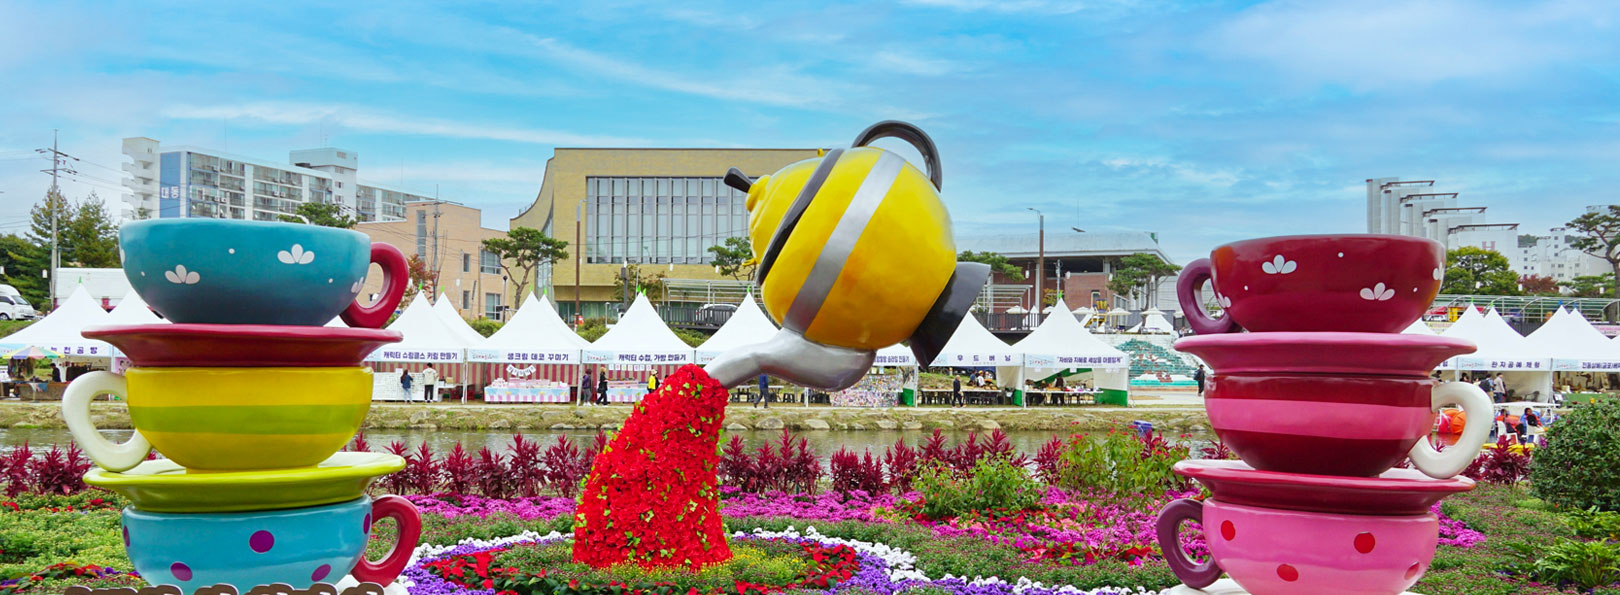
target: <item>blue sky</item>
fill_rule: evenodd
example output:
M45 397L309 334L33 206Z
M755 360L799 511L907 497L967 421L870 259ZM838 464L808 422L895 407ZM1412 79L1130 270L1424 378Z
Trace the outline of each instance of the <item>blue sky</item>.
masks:
M485 223L497 228L531 202L555 146L831 147L844 145L868 123L893 117L913 121L935 136L944 157L946 199L963 234L1034 230L1033 206L1047 213L1047 230L1156 230L1170 255L1182 263L1227 240L1288 233L1364 231L1364 179L1381 176L1433 179L1532 234L1571 219L1585 205L1618 202L1620 189L1620 2L1210 2L1006 0L915 0L896 4L634 2L394 3L31 3L0 0L0 179L0 231L15 231L49 182L26 152L50 143L51 128L60 128L63 149L87 160L68 195L117 196L120 137L143 136L283 161L289 149L328 145L358 150L362 179L416 189L485 209Z

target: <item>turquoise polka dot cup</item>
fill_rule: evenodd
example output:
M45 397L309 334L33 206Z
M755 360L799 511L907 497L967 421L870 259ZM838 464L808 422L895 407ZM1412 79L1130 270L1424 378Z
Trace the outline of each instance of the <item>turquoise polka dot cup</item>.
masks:
M236 513L155 513L126 508L123 512L123 537L129 557L142 578L153 585L175 585L186 593L217 584L233 585L241 593L259 585L284 584L303 590L316 583L334 584L350 573L359 581L387 586L402 572L419 540L421 525L418 511L409 501L397 496L384 496L376 499L362 498L340 504L297 509ZM394 518L399 536L390 552L378 563L363 559L362 555L375 518Z
M365 234L350 230L305 224L207 219L157 219L124 224L120 230L123 267L130 284L150 306L174 323L247 324L322 326L340 314L351 327L382 328L402 298L409 279L406 260L399 250L385 243L372 243ZM382 266L384 287L378 300L367 307L356 302L372 261Z

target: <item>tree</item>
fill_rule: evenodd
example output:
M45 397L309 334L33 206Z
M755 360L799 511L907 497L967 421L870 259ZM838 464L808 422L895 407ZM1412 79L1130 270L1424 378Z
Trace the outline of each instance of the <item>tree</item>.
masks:
M1509 259L1498 252L1471 246L1465 246L1448 252L1445 280L1440 292L1451 294L1519 295L1518 276L1510 267Z
M1577 276L1572 281L1564 283L1563 286L1570 291L1570 295L1574 297L1602 297L1612 295L1615 287L1615 279L1608 275L1590 275L1588 276Z
M58 232L60 245L71 247L71 255L62 257L62 263L91 268L113 268L122 266L119 254L117 227L113 221L104 202L94 192L74 208L71 219Z
M344 204L316 202L302 202L297 208L295 213L302 218L286 215L279 216L281 221L295 223L307 223L321 226L351 229L357 223L357 219L343 214Z
M1156 255L1147 253L1136 253L1124 257L1113 270L1107 285L1108 289L1115 295L1130 297L1144 304L1151 303L1151 299L1162 278L1175 274L1180 270L1179 266L1168 263Z
M714 259L709 263L717 268L720 274L730 276L739 281L752 278L756 267L753 261L753 252L748 239L743 237L728 237L722 245L712 246L707 249L714 254Z
M1602 258L1610 264L1614 283L1610 284L1613 296L1620 297L1620 282L1620 205L1609 205L1601 209L1590 211L1570 221L1567 225L1571 230L1580 236L1570 242L1571 246L1584 252Z
M614 300L625 304L633 300L627 299L639 293L645 294L655 304L662 302L664 298L664 285L665 273L661 271L645 275L638 264L627 264L621 271L620 275L615 279Z
M431 298L435 295L438 287L438 275L436 271L431 270L419 254L412 254L408 259L407 263L408 267L409 283L405 293L405 300L414 297L419 291L428 291Z
M962 251L958 257L958 261L981 263L989 265L993 272L999 272L1012 281L1023 281L1026 277L1022 269L1009 263L1007 258L1000 254L992 252L982 252Z
M1518 283L1524 293L1530 295L1547 296L1560 294L1559 283L1551 277L1538 275L1528 275L1520 277Z
M568 257L569 242L550 237L539 230L527 227L518 227L510 230L506 237L483 239L483 248L498 255L502 269L506 271L508 279L516 280L512 304L519 304L532 274L543 263L549 265Z

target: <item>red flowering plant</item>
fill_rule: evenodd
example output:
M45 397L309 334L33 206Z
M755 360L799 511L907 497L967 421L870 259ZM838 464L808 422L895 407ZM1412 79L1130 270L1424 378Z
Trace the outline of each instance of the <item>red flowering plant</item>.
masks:
M575 514L574 561L597 568L628 562L647 568L680 566L694 570L732 558L718 510L717 470L720 457L717 445L729 393L697 366L681 367L637 405L621 430L596 458Z

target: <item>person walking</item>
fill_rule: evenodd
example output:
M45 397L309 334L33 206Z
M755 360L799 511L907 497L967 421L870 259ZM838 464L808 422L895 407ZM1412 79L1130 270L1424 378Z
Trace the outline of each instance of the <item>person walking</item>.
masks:
M608 405L608 376L605 371L598 369L597 390L597 404L602 405Z
M1502 373L1498 372L1492 380L1492 394L1496 403L1505 402L1506 398L1506 391L1505 382L1503 378Z
M436 402L438 399L436 388L438 381L438 374L432 364L428 364L424 369L422 373L422 379L424 390L424 400L427 402Z
M1200 364L1194 374L1193 377L1196 383L1199 397L1203 397L1206 389L1206 372L1204 367Z
M411 390L412 384L412 379L407 369L401 367L400 383L405 400L407 403L415 401Z
M767 409L770 397L769 384L769 376L763 374L758 377L758 393L755 406Z
M960 376L953 376L952 397L952 406L955 407L960 406L965 408L965 402L963 398L962 387Z
M579 386L580 393L579 400L582 405L595 405L594 393L595 383L591 370L586 369Z
M659 379L656 370L652 370L649 375L647 384L648 392L651 393L657 391L659 384Z

